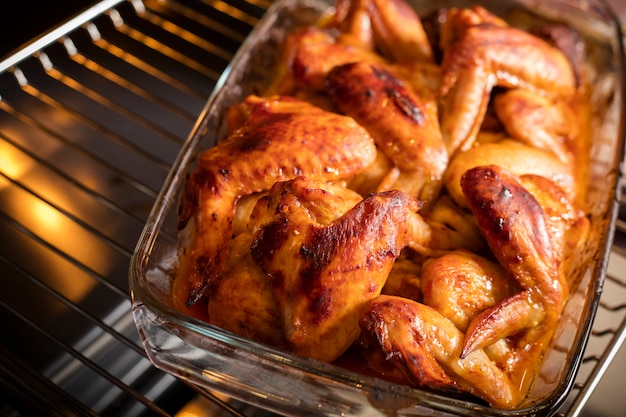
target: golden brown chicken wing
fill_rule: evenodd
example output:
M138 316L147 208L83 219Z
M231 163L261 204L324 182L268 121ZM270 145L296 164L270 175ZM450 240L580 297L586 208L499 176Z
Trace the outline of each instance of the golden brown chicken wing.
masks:
M180 209L179 226L183 230L192 219L192 227L186 229L191 243L183 254L179 275L175 281L176 294L189 294L185 300L177 300L177 305L183 309L193 306L205 293L207 285L213 277L218 275L228 255L228 250L232 234L236 203L241 196L269 189L275 182L305 175L313 179L332 181L343 179L363 170L374 161L376 154L375 144L369 134L351 118L325 111L302 101L279 97L269 98L249 97L246 103L250 108L247 122L227 139L200 155L197 167L187 181Z
M395 165L399 170L399 176L406 175L409 181L396 178L386 189L400 189L423 200L435 198L441 185L441 180L448 163L448 156L439 127L436 102L419 96L403 81L382 67L362 62L335 67L327 76L327 90L331 99L343 113L351 116L368 130L381 150Z
M576 87L576 78L570 63L566 56L559 50L541 39L523 30L489 23L483 23L476 25L471 25L445 50L442 65L442 75L441 94L444 99L444 107L442 111L442 132L451 156L459 150L467 150L472 144L484 118L492 89L496 86L522 88L558 95L572 95Z
M336 0L335 5L336 9L334 26L338 28L341 34L338 40L342 43L357 46L364 49L376 50L385 57L393 62L418 61L433 62L433 52L419 17L411 7L404 0Z
M312 91L323 91L325 79L332 68L343 64L362 61L381 63L387 62L384 58L370 50L339 42L332 34L325 30L315 27L307 27L291 35L289 51L286 55L288 72L287 79L291 79L296 88ZM283 84L288 85L284 80Z
M524 340L530 344L535 344L538 350L545 349L552 329L556 324L566 303L569 292L568 284L560 265L560 253L555 249L554 236L545 213L538 201L523 185L517 177L497 166L481 166L469 170L462 176L461 185L480 228L495 257L521 287L522 291L506 298L492 308L486 310L473 319L467 332L463 350L463 357L478 348L486 346L500 339L526 329L531 329Z
M281 312L285 336L293 352L325 361L333 361L351 345L359 334L358 320L365 304L379 294L396 259L404 247L411 244L413 237L409 226L419 207L418 202L399 190L371 195L355 205L336 194L322 184L301 178L273 185L267 198L260 200L255 209L250 223L254 238L251 250L253 258L270 278L274 296Z
M482 349L477 349L465 358L461 356L464 335L454 324L429 306L402 297L381 295L369 302L359 321L364 336L383 353L387 361L402 369L414 384L422 388L447 391L458 390L470 393L485 400L494 406L506 408L516 404L520 398L515 386L511 384L506 374L495 365Z

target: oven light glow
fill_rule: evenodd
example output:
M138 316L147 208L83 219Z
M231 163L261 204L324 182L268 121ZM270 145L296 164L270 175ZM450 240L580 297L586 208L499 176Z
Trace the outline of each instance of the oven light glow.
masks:
M42 258L38 262L45 263L48 271L47 278L49 285L74 303L78 303L90 293L97 284L96 280L77 280L72 278L76 273L80 273L63 254L71 254L76 263L81 264L101 275L107 275L111 261L107 251L103 249L100 241L92 238L90 232L67 216L65 212L73 213L78 211L72 207L75 203L64 192L62 188L55 187L53 179L42 175L37 170L33 170L36 162L22 151L8 142L0 140L0 183L1 201L5 209L16 221L43 241L58 249L61 255ZM23 187L14 184L23 184Z
M28 164L20 155L16 149L7 143L0 141L0 173L3 175L0 178L0 189L7 185L8 181L4 180L3 176L9 179L18 179L28 168Z
M45 227L47 230L52 231L59 230L63 219L61 215L58 211L47 204L41 201L33 201L31 208L34 216L37 220L37 222L41 227Z

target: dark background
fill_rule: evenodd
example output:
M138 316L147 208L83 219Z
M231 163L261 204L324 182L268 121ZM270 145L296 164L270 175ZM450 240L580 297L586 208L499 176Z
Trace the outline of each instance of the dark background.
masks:
M13 0L9 2L5 2L0 13L0 60L1 60L27 42L39 36L46 31L92 5L98 0Z

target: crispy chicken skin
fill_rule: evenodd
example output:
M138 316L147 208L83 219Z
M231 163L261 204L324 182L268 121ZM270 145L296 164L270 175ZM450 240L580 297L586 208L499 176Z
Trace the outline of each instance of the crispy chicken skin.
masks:
M320 184L300 177L290 181L275 183L267 198L261 199L255 208L250 225L254 238L251 248L252 257L269 278L282 319L285 336L293 352L325 361L333 361L350 346L359 334L358 320L365 303L380 294L395 260L403 248L414 240L409 225L419 207L418 202L399 190L371 195L355 205L350 201L339 211L327 205L341 197L334 196ZM335 220L337 214L345 213Z
M400 189L423 200L435 198L440 187L442 177L448 163L448 154L440 133L436 102L419 96L404 82L384 68L363 62L336 66L328 75L326 80L327 90L332 102L344 113L352 117L369 131L379 148L395 165L403 173L410 173L411 183L401 188L396 182L389 184L388 189Z
M227 257L232 233L236 202L242 196L269 189L275 182L306 174L309 178L331 181L343 179L363 170L372 163L376 155L375 145L370 135L350 118L322 110L299 100L278 97L265 99L251 96L246 103L250 107L249 116L245 124L224 141L201 154L198 161L198 166L188 179L180 208L179 228L184 229L188 222L193 219L193 242L183 257L181 268L182 278L175 283L183 286L182 291L176 290L177 294L188 293L187 299L178 301L178 305L192 306L205 294L207 285L220 271Z

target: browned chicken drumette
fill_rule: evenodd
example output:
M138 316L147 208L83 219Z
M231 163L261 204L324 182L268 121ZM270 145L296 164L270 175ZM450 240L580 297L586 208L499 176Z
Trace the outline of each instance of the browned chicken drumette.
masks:
M243 126L232 133L227 139L200 155L197 167L187 181L180 209L179 228L184 230L191 219L192 227L188 229L191 242L183 256L176 285L175 294L187 294L184 299L175 300L178 307L183 309L191 307L205 294L208 283L220 272L227 257L232 233L236 204L241 196L268 189L276 182L304 175L312 179L331 181L341 180L361 171L371 164L376 154L374 142L368 133L351 118L325 111L305 102L291 98L278 97L270 98L250 97L246 102L248 109L248 117Z

